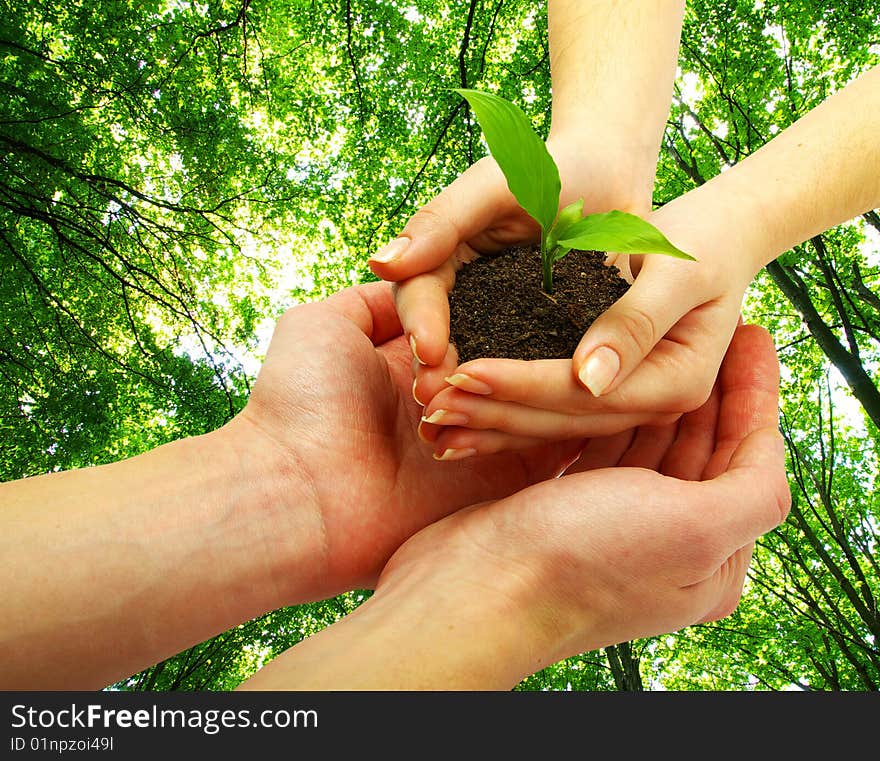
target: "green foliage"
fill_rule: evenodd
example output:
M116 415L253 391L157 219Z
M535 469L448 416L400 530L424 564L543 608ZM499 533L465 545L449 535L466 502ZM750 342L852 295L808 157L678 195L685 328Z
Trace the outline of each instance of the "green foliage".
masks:
M542 229L542 250L546 247L547 238L557 217L561 184L558 169L544 142L534 131L528 119L516 105L492 94L471 90L457 89L475 112L492 155L504 174L510 190L522 208L539 223Z
M561 184L558 169L544 142L534 131L527 117L517 106L496 95L467 89L457 89L475 111L491 153L507 180L509 189L523 209L538 222L541 228L541 247L544 291L553 293L552 265L572 249L607 251L622 253L661 253L688 260L695 259L670 243L660 231L640 217L618 210L581 217L583 206L582 198L559 211Z
M588 249L621 253L661 253L677 258L695 261L693 257L682 251L669 242L654 226L637 216L620 211L614 210L609 212L589 215L563 228L557 233L561 246L568 248Z

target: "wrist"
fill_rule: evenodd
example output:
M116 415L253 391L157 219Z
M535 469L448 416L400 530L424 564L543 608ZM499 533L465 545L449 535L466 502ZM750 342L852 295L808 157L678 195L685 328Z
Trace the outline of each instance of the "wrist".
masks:
M297 453L285 447L263 431L245 415L241 413L228 423L205 437L209 456L224 465L217 480L224 497L217 529L229 542L236 543L248 568L246 572L263 591L263 612L283 606L329 597L323 589L327 560L324 550L324 531L317 491L312 476Z
M272 661L242 686L259 690L510 690L528 675L552 663L543 654L558 651L557 634L534 610L539 591L525 565L514 568L482 549L484 540L474 543L454 528L462 514L457 514L418 533L389 561L373 596L345 618L300 643Z
M777 255L773 250L770 221L752 189L744 186L734 177L727 178L735 169L727 172L671 201L653 213L651 219L676 245L694 254L699 261L715 259L722 262L726 278L733 277L743 288L753 279L760 269Z
M424 681L425 688L509 690L527 676L555 662L564 634L545 594L546 569L541 559L518 556L512 548L520 546L521 534L501 515L505 501L467 508L418 533L391 558L381 576L376 592L362 612L394 636L403 637L396 645L396 652L407 652L411 671Z
M613 143L596 144L569 131L552 131L546 145L560 166L563 183L563 203L568 203L580 197L585 199L585 213L595 213L616 209L645 217L651 210L657 154L644 146L624 146Z

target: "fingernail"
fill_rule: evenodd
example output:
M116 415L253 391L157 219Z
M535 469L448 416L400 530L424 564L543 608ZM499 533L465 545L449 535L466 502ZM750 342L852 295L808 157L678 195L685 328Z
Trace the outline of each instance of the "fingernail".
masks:
M438 455L434 452L433 456L434 459L440 461L449 461L460 460L474 455L478 452L472 448L464 448L460 449L448 448Z
M421 402L416 394L417 379L413 381L412 390L412 394L413 398L420 406L424 407L424 404Z
M444 379L447 383L467 392L484 395L492 394L492 388L484 382L463 373L456 373Z
M439 409L434 412L428 417L423 416L421 420L425 423L440 425L455 426L464 426L469 422L469 418L466 414Z
M420 358L418 354L416 340L414 335L410 334L410 343L412 352L417 361L422 365L426 365L426 363Z
M620 359L618 355L613 349L604 346L596 349L590 355L579 371L578 376L581 381L590 391L594 396L598 397L610 386L620 369Z
M417 428L417 432L419 439L425 443L433 443L425 436L423 428L424 424L424 421L420 421Z
M384 263L389 263L399 258L407 248L411 242L411 238L399 237L390 242L373 255L369 260Z

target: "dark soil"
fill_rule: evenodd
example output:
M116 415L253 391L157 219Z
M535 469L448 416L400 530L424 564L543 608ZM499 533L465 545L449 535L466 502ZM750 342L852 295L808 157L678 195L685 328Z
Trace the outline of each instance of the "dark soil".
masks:
M585 332L595 319L625 293L629 286L616 267L604 265L604 253L572 250L554 265L554 291L552 297L543 292L540 251L538 247L513 247L493 256L482 256L457 272L455 286L449 297L451 341L456 346L461 363L481 357L511 358L524 360L570 358Z

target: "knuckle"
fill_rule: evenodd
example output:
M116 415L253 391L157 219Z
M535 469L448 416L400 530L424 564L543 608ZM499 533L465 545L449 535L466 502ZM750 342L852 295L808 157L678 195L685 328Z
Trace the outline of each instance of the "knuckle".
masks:
M652 420L651 424L659 426L668 426L676 423L681 419L683 412L665 412L658 415Z
M623 336L638 349L640 356L646 356L661 337L657 335L657 329L653 317L639 306L630 305L625 309L621 310L618 316L619 323Z
M787 518L790 512L792 504L792 496L791 489L784 471L778 474L779 482L775 490L776 498L776 506L778 517L778 525L782 524Z
M677 356L667 360L670 364L665 368L664 377L675 379L665 389L657 410L661 412L682 414L692 412L702 407L710 398L716 377L703 373L695 374L684 356Z
M305 313L314 309L313 305L309 303L301 303L288 307L281 315L278 319L276 324L277 328L282 328L294 323L305 315Z
M676 407L683 413L692 412L702 407L708 400L711 394L711 383L707 389L704 385L699 385L684 389L679 393Z
M410 219L404 232L413 232L413 227L459 240L459 230L447 211L443 208L444 204L440 201L438 197L417 211Z
M671 424L675 422L683 415L700 408L709 399L709 393L705 393L699 388L693 388L677 385L666 390L654 403L654 408L658 415L653 424Z
M679 537L685 556L685 560L691 571L695 571L701 574L713 571L719 564L719 558L721 554L721 542L716 527L710 525L701 511L690 511L682 520Z
M763 326L751 323L746 323L741 326L740 331L743 333L747 333L752 335L756 343L760 341L773 348L774 353L775 351L775 345L773 337L769 330Z

